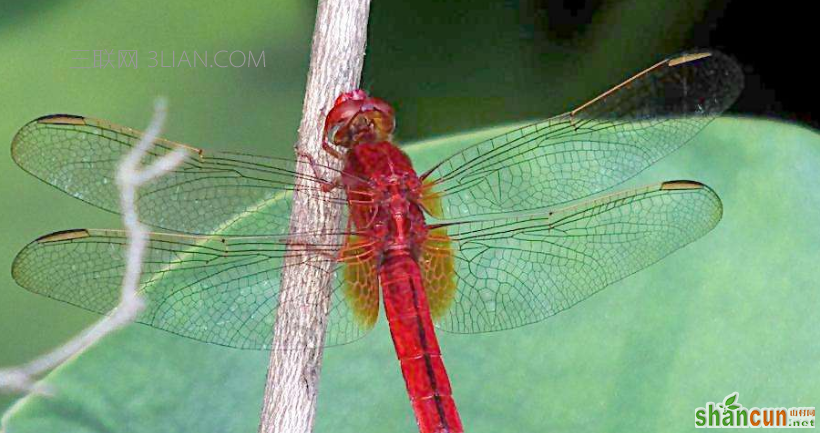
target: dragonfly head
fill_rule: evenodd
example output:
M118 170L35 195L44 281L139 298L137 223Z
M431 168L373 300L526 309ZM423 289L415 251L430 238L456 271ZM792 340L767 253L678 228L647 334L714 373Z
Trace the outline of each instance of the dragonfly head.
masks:
M378 98L372 97L362 90L355 90L340 95L336 100L333 107L327 116L324 129L326 142L333 145L348 148L364 143L373 143L390 140L395 127L394 111L388 103Z

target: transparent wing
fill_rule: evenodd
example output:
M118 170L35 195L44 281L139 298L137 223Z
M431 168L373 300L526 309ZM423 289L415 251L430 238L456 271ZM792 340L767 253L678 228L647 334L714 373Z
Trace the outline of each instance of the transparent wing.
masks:
M472 146L452 156L425 174L428 196L440 199L441 209L432 213L439 218L451 219L548 208L598 193L625 181L684 144L734 102L743 85L743 75L735 62L719 52L682 55L662 61L571 112L515 130Z
M297 161L233 153L215 152L211 153L163 139L158 139L144 162L149 163L179 147L186 147L190 152L188 158L173 171L140 189L137 203L141 220L147 224L169 230L194 234L251 235L269 235L286 234L288 229L292 194L296 187ZM119 196L115 181L117 168L120 161L142 137L142 132L96 119L70 115L51 115L29 122L16 135L12 144L12 157L20 167L47 183L81 200L109 211L119 212ZM318 180L310 176L301 175L302 189L319 188ZM344 206L344 200L338 195L328 200L335 205ZM298 167L302 173L312 173L311 167Z
M715 227L722 215L721 201L713 191L700 183L689 181L674 181L610 195L555 211L537 215L476 221L445 225L455 260L453 273L438 279L452 279L458 287L447 311L438 319L437 327L457 333L473 333L508 329L540 321L567 309L584 300L611 284L641 270L700 237Z
M220 237L152 234L145 254L140 289L147 305L138 322L195 340L242 349L275 349L273 329L279 305L280 274L286 266L309 264L334 269L335 289L329 293L331 297L326 341L328 345L342 344L358 339L371 329L374 321L361 320L362 307L375 292L377 313L378 292L376 287L359 287L354 300L342 290L344 269L349 263L337 263L331 258L340 245L313 246L300 248L273 237L224 238ZM51 234L34 241L21 251L15 259L12 271L14 279L27 290L104 315L118 304L125 264L126 240L123 231L80 229ZM288 302L315 302L311 293Z

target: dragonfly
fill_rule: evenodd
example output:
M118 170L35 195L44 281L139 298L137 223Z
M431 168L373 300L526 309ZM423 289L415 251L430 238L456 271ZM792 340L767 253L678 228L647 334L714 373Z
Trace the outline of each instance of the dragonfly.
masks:
M717 225L722 216L721 200L710 187L693 180L672 180L614 192L609 191L685 144L733 103L743 87L743 76L736 62L715 51L679 54L661 61L570 112L507 131L463 149L420 173L394 141L395 113L389 104L358 89L341 95L327 114L323 147L331 157L342 159L341 170L321 165L311 158L288 159L199 149L158 138L144 162L148 163L184 146L190 153L179 167L142 189L136 202L142 222L163 231L150 234L139 289L147 305L138 322L194 340L242 349L279 350L273 325L281 301L279 276L291 266L327 265L330 288L320 292L328 299L326 345L340 345L359 339L375 326L382 303L420 433L463 431L435 330L464 334L498 331L529 325L558 314L703 236ZM140 131L89 117L61 114L42 117L25 125L12 140L12 159L27 172L74 197L110 212L118 212L119 197L114 178L119 161L144 135ZM109 229L74 229L47 234L30 243L15 257L13 278L28 291L104 314L116 306L125 265L125 232ZM312 192L343 217L337 232L288 232L293 194Z

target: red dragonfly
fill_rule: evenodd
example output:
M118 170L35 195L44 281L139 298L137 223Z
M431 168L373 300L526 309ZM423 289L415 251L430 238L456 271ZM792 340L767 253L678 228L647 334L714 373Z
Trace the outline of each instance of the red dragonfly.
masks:
M480 333L518 327L550 318L709 232L723 215L720 199L709 187L694 181L673 181L587 198L620 184L687 142L734 101L742 88L742 74L734 62L719 52L682 54L662 61L571 112L508 131L464 149L418 175L406 154L393 143L394 113L389 104L358 89L340 96L326 118L324 149L344 161L344 168L326 179L329 168L303 161L196 150L176 170L142 189L138 204L142 222L177 233L152 234L140 286L148 306L138 321L188 338L243 349L277 349L272 327L279 305L279 276L286 266L332 262L334 283L328 315L327 345L352 342L373 327L378 315L380 294L420 432L463 432L433 327L456 333ZM113 213L118 210L118 193L113 181L119 161L143 135L138 131L93 118L54 114L34 120L22 128L13 140L12 157L25 171L75 197ZM107 313L117 302L124 265L124 232L104 229L79 229L53 233L37 239L20 252L13 265L13 278L28 290L99 313ZM347 216L340 233L288 233L291 199L298 177L312 185L303 188L333 192L326 200ZM148 159L156 159L183 145L159 138ZM312 242L319 235L336 241Z

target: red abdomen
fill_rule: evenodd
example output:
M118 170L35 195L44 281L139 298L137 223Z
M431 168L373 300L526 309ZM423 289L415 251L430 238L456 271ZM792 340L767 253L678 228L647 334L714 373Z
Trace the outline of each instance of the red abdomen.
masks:
M384 296L384 304L388 322L409 395L421 433L461 433L463 429L452 396L451 386L443 363L422 281L419 267L407 251L395 250L387 252L381 267L379 276Z

